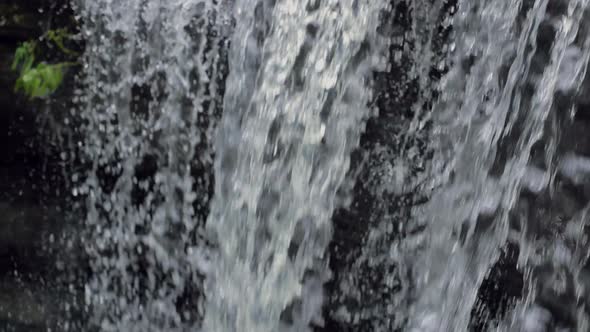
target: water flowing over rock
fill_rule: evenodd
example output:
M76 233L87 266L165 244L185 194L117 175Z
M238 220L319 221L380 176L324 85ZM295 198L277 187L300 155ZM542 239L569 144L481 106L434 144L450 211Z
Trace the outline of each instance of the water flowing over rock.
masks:
M233 331L237 330L268 331L286 330L305 331L309 323L321 324L322 285L329 273L324 253L331 237L330 219L337 201L338 191L345 178L352 149L356 147L368 113L369 92L367 86L369 70L379 64L380 41L376 29L383 3L371 1L311 1L306 5L291 0L274 3L270 1L235 1L236 24L230 54L230 74L227 80L223 119L217 136L215 174L217 182L208 223L218 245L203 327L204 331Z
M551 216L518 218L514 214L525 193L551 193L561 180L556 173L561 169L561 173L577 179L584 171L583 162L567 157L559 164L561 151L556 149L559 139L554 118L568 118L560 113L576 110L572 104L584 78L588 62L590 41L584 23L588 17L588 1L530 1L505 3L486 1L460 1L452 23L454 31L449 59L451 66L440 87L441 96L433 108L435 153L431 170L433 193L431 201L420 215L411 221L420 223L426 229L424 242L420 251L411 253L413 278L417 283L417 298L410 312L410 331L464 331L468 329L472 310L481 284L510 241L519 247L518 265L533 284L525 289L523 298L516 305L513 317L500 324L499 330L543 330L530 327L529 320L538 320L546 329L549 321L561 320L558 313L548 308L549 314L534 318L535 303L542 301L544 289L554 289L559 281L550 279L553 274L564 275L576 274L580 268L576 252L583 246L585 236L567 235L556 230L554 234L544 234L547 227L573 227L580 222L574 216L569 220L556 220ZM559 323L579 331L587 330L587 317L581 311ZM565 296L572 284L554 292L553 296ZM554 256L559 252L567 262L559 263ZM572 310L562 307L570 315Z
M74 189L74 195L85 195L87 208L85 243L93 274L86 287L87 302L91 311L91 324L105 331L181 331L197 327L203 312L201 283L204 275L201 250L204 221L212 178L207 168L211 161L210 139L222 96L221 80L226 69L223 58L227 43L221 38L228 30L230 22L221 5L210 1L92 1L80 2L79 9L85 23L83 33L87 41L82 82L85 89L80 98L85 137L80 147L89 169L82 184Z
M588 0L124 0L75 0L73 6L84 46L71 110L73 146L62 152L70 165L66 177L71 203L69 214L80 217L77 239L55 252L72 253L82 264L72 276L72 289L83 284L82 304L68 296L61 305L69 311L58 328L73 331L191 331L197 332L354 331L588 331L590 327L590 289L588 227L590 192L589 106L590 10ZM30 311L41 322L43 306L32 306L34 296L19 298L19 322ZM0 254L19 241L17 236L4 235ZM26 222L15 234L32 237ZM4 212L21 208L0 201ZM1 230L12 228L12 223L0 223ZM48 213L27 211L36 218Z

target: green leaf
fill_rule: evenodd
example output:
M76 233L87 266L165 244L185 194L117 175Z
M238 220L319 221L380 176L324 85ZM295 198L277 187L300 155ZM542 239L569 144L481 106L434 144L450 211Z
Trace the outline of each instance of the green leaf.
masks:
M70 35L67 31L66 29L57 29L55 30L51 30L47 31L46 35L48 40L52 42L64 53L68 55L78 55L77 52L71 50L64 46L64 40L70 37Z
M43 98L55 92L61 84L63 80L63 68L67 63L53 64L38 63L37 67L31 68L21 74L15 85L15 90L24 92L29 98Z
M64 68L78 64L74 62L64 62L53 64L47 64L43 62L35 64L37 47L37 41L28 41L21 44L15 51L11 69L19 74L14 86L15 91L22 92L30 98L43 98L55 92L62 83L64 76ZM56 45L63 53L74 56L78 56L77 53L68 49L64 45L64 41L71 36L65 29L48 30L38 41L49 41Z
M36 42L32 41L28 41L30 42L25 42L20 45L15 52L14 58L11 67L12 71L20 71L21 73L30 69L34 62L35 56Z

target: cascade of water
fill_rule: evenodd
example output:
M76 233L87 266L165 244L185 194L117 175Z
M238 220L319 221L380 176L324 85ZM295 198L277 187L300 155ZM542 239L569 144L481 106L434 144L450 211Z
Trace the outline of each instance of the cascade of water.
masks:
M74 195L85 195L87 210L85 244L92 273L86 288L86 297L90 315L90 326L105 331L185 331L189 328L195 329L202 314L200 287L204 271L201 257L195 255L208 203L210 175L205 171L212 158L208 147L215 115L220 107L220 83L223 67L223 34L229 25L219 2L202 0L129 0L123 1L101 0L81 0L76 5L84 23L82 30L87 43L81 80L85 89L79 101L85 140L78 144L90 169L81 185L74 189Z
M384 19L380 31L391 40L389 52L389 70L376 74L375 88L377 95L374 101L380 113L368 121L366 133L362 137L354 172L360 174L356 178L354 202L335 218L336 233L331 249L331 260L336 271L334 279L329 282L336 289L331 296L328 316L335 330L366 331L396 331L403 328L408 317L407 311L412 285L408 270L413 266L413 261L403 262L400 246L414 231L409 223L413 206L423 205L429 191L422 188L427 174L424 167L430 158L429 135L431 128L429 122L431 104L436 94L436 83L440 73L444 71L444 43L448 38L449 15L452 11L452 4L443 1L416 0L396 2Z
M466 331L479 286L508 240L510 228L510 214L522 189L538 191L546 187L550 180L552 169L538 172L529 165L534 144L542 139L547 118L553 107L555 94L563 90L577 90L576 84L567 83L581 81L588 61L588 48L578 48L577 57L567 57L578 35L581 19L587 7L586 0L570 0L558 14L550 14L547 0L504 2L480 0L476 1L459 1L453 22L454 40L451 46L451 68L440 89L441 97L433 111L437 152L431 170L435 192L431 201L415 223L427 227L420 252L408 251L407 259L418 260L412 264L413 276L417 284L417 299L410 313L410 329L417 331ZM541 33L544 25L551 26L555 33L547 46L538 49L538 43L545 38ZM551 160L554 149L549 144L545 152L547 160ZM567 66L572 77L565 78L560 74Z
M553 105L547 104L555 121L545 128L541 142L545 152L533 159L523 178L523 184L528 191L538 195L537 200L546 204L537 207L524 197L517 208L519 229L511 232L509 239L520 246L519 264L522 268L527 281L524 295L510 315L499 327L499 331L521 330L526 331L549 331L551 326L561 326L564 330L587 331L590 327L590 318L587 305L589 296L587 227L589 206L586 195L571 196L567 188L578 188L587 186L585 163L587 151L568 141L570 127L582 122L574 117L580 106L582 114L587 110L584 101L588 85L587 69L590 56L590 27L587 23L590 16L590 8L587 1L571 1L557 10L553 9L549 20L552 31L552 46L548 55L552 62L558 62L539 75L537 98L554 96ZM573 135L575 140L580 140L580 134Z
M219 248L208 287L204 331L305 331L310 324L321 324L322 285L328 274L324 252L331 237L330 218L337 200L337 192L343 181L349 165L349 155L358 142L368 110L369 91L366 82L372 66L379 64L380 44L376 33L380 10L385 7L385 2L369 0L250 1L240 0L235 3L234 13L237 25L232 39L229 76L223 118L216 141L215 194L207 226L216 239Z
M367 273L338 277L342 298L357 300L353 319L344 304L330 314L341 316L343 324L355 324L364 319L375 331L405 327L410 331L467 331L479 287L509 241L519 247L519 265L529 282L524 296L496 330L540 331L553 314L540 305L549 294L569 296L566 308L573 330L586 331L590 321L578 298L587 297L590 286L586 224L589 206L570 214L562 227L527 216L515 221L523 194L554 196L562 177L571 186L581 186L590 174L588 158L558 151L559 139L551 121L565 101L579 97L590 56L589 28L583 24L589 13L588 0L459 0L455 6L444 0L408 0L408 26L380 28L384 10L392 13L385 0L127 0L77 0L86 42L79 106L85 140L78 144L89 170L73 193L87 199L85 246L92 273L85 290L91 327L106 331L305 331L322 324L323 285L330 276L325 250L333 235L330 220L335 208L349 197L342 194L352 150L357 147L369 112L371 70L384 67L386 45L377 31L390 29L400 40L400 53L392 52L392 73L404 72L398 83L415 92L405 101L393 101L394 107L409 107L409 117L398 110L380 109L390 120L405 117L401 122L378 128L397 131L373 146L364 172L373 180L362 185L380 211L367 212L366 238L360 239L358 254L343 271L361 267L380 269L388 299L361 288ZM444 46L434 30L446 26L451 10L453 38ZM432 86L431 71L448 69L439 86ZM421 193L432 198L423 206L411 208ZM223 107L223 116L213 144L213 130ZM226 43L230 75L225 78ZM385 89L388 99L404 99ZM440 59L445 50L449 55L445 64ZM436 151L431 161L424 151Z

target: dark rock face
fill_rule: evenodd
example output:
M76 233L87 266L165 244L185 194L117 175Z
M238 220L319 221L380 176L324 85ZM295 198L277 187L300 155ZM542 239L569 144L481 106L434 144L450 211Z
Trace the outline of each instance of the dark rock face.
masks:
M10 70L13 55L18 44L24 41L37 38L47 29L58 26L64 26L60 20L69 20L69 15L55 15L59 13L68 14L63 6L67 1L31 1L13 0L0 3L0 92L0 150L2 154L0 161L0 290L0 331L44 331L49 327L57 328L60 311L66 299L72 297L63 291L68 285L61 277L61 272L68 263L67 258L59 259L56 255L56 245L63 235L67 217L65 212L67 194L63 173L65 160L60 147L62 142L54 123L59 114L50 112L48 103L36 101L32 102L12 91L17 76Z

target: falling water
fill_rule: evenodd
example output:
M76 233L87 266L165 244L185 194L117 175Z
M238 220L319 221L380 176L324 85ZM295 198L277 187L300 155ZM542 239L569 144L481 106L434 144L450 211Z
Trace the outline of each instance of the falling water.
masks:
M390 7L388 1L364 0L78 0L76 8L84 24L82 31L86 44L78 103L82 121L80 155L88 170L72 176L73 195L85 198L85 247L91 273L84 288L89 327L105 331L305 331L322 328L326 314L357 332L363 319L374 331L472 331L482 285L508 246L518 248L517 266L526 282L521 294L502 316L483 318L487 329L502 331L545 331L551 326L586 332L590 322L585 304L590 286L586 224L589 208L574 198L563 198L571 187L586 195L590 161L576 150L568 131L582 106L588 103L586 69L590 55L588 0L412 0ZM329 268L329 245L333 240L333 217L338 208L350 209L351 194L368 196L374 201L359 229L358 252L341 261L349 265ZM362 133L370 116L369 128L385 138L375 143ZM338 273L330 298L324 293L334 271ZM368 159L351 168L353 152ZM351 193L352 182L366 180L360 187Z
M209 292L204 331L273 331L284 330L303 331L310 322L321 325L322 286L328 274L324 252L330 240L330 218L337 203L337 192L345 177L349 163L349 155L358 142L368 110L367 74L378 58L376 31L379 11L384 4L373 1L310 1L304 6L300 1L288 0L274 3L270 1L237 1L234 10L237 22L233 37L223 119L216 142L217 160L215 167L217 182L208 225L215 236L219 247Z
M509 240L516 242L520 249L519 266L527 271L534 249L528 241L536 241L540 235L532 225L542 220L514 220L512 213L522 192L538 193L549 189L555 178L555 147L557 138L548 130L548 120L553 112L569 112L565 103L557 103L555 98L560 95L575 96L583 79L590 54L588 38L580 26L587 14L587 1L552 2L543 0L503 2L483 1L459 1L452 25L455 30L451 46L451 68L440 86L441 96L433 111L436 156L432 164L432 186L436 188L429 204L414 221L426 226L424 247L417 255L420 259L413 267L413 277L417 285L417 300L412 307L409 329L419 331L467 331L479 287ZM542 331L526 328L526 314L507 324L506 330ZM521 306L528 307L533 303L535 294L530 293ZM578 325L578 331L585 330L584 325ZM551 244L543 249L550 250Z
M366 1L310 1L306 6L294 1L240 1L225 3L210 1L91 1L82 2L79 9L86 23L84 32L88 40L84 77L86 89L83 99L86 138L82 149L92 168L82 186L74 190L87 196L87 249L94 275L87 286L87 299L94 324L105 330L120 331L175 330L196 329L204 314L204 331L276 331L285 324L298 331L321 321L322 285L328 276L324 251L330 239L330 217L337 200L337 192L347 173L350 151L357 145L363 122L368 115L368 73L379 62L376 29L379 11L385 5ZM211 127L199 121L212 121L217 106L221 35L228 26L231 9L236 22L229 59L231 74L227 80L223 119L216 138L215 195L207 222L210 238L204 239L202 214L196 213L194 205L207 204L207 175L195 174L195 159L206 166L212 152L207 147ZM201 282L206 275L209 285L204 290ZM202 306L203 289L208 301ZM204 242L212 242L214 250Z
M78 9L83 17L87 51L84 58L85 68L82 79L86 90L81 100L85 139L81 145L90 170L79 188L74 189L74 195L86 195L87 231L85 243L93 274L86 286L86 299L90 312L90 324L106 331L184 331L189 328L195 329L202 314L202 258L197 249L200 245L211 180L206 170L211 161L210 139L215 116L219 108L223 62L224 43L221 38L229 26L229 19L223 16L222 5L212 1L188 0L158 1L131 0L127 1L90 0L81 2Z

